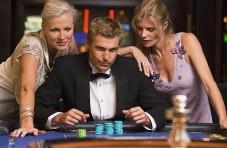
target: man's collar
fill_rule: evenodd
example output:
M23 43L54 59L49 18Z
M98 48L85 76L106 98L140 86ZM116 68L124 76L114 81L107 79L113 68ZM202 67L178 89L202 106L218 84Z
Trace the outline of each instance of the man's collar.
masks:
M110 67L107 71L103 72L100 72L89 60L89 64L91 68L91 72L92 74L99 73L104 73L110 75L111 68L110 70Z

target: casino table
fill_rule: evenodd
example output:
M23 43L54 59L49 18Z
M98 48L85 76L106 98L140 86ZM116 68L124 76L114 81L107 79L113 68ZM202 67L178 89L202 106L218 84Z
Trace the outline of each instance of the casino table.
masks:
M170 147L167 142L171 128L171 124L167 124L162 131L158 131L154 132L144 130L144 128L137 125L130 124L124 123L124 135L104 135L96 135L94 131L95 122L91 122L93 123L79 124L76 126L67 126L60 127L60 129L56 131L47 131L46 133L35 136L29 135L22 138L13 138L8 135L4 135L0 136L0 148L9 147L9 141L13 140L14 144L12 147L19 148L24 148L28 147L33 148L46 147L60 148L62 147L85 148L93 147L91 148L99 147L103 148L108 147L119 147L123 148L130 147L139 147L143 148L148 147L159 147L163 148L166 147ZM203 147L209 148L213 147L218 148L218 147L222 148L227 147L227 130L220 130L217 124L188 124L187 129L191 142L188 147L198 148ZM87 129L87 135L85 138L81 138L77 137L77 133L75 130L79 128L83 128Z

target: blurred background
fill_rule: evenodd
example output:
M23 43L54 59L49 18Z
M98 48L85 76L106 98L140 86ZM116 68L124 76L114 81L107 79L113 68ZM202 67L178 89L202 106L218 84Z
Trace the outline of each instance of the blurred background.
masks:
M202 45L206 57L216 82L220 83L227 82L227 0L163 0L166 4L170 12L172 21L173 21L175 32L193 32L199 39ZM0 40L0 62L6 60L14 50L17 44L23 35L24 33L41 29L41 18L40 16L45 0L0 0L0 21L1 19L0 27L1 31ZM120 46L135 45L135 36L131 27L131 20L135 7L141 0L66 0L82 13L77 17L74 35L79 48L82 52L85 50L84 45L89 22L94 18L100 16L107 16L120 21L123 32L123 39Z

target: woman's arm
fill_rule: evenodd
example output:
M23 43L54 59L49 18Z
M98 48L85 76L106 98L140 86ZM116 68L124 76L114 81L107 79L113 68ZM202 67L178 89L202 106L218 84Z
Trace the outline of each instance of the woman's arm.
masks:
M19 85L19 107L20 115L19 113L20 121L20 128L11 133L12 136L16 136L17 137L21 136L22 137L29 133L33 133L34 135L38 135L38 130L34 128L33 120L34 116L34 109L35 95L34 97L36 83L37 79L38 60L31 54L23 54L19 59Z
M118 49L118 54L124 56L129 56L129 57L133 56L136 60L140 71L144 71L144 74L149 77L152 73L153 72L149 61L148 59L143 53L140 49L135 46L129 46L125 47L122 47Z
M218 88L216 83L213 78L212 74L210 70L204 54L201 46L197 38L191 33L184 33L182 37L182 41L185 48L187 52L186 56L187 56L189 61L192 63L196 70L204 86L209 97L211 102L215 109L219 118L219 122L221 126L221 128L227 128L227 121L226 110L224 102L221 94Z
M122 56L127 56L132 57L133 55L133 50L136 50L138 48L135 46L128 46L124 47L120 47L118 50L118 54Z

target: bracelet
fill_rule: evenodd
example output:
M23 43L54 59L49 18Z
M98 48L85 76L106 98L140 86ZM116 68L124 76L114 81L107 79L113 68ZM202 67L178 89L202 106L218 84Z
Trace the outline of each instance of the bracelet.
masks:
M34 119L34 115L32 114L26 114L28 115L20 116L20 121L25 118L30 116L30 118L31 116L33 120Z
M30 108L25 108L25 109L21 111L19 117L20 115L20 120L21 120L29 116L32 116L30 117L34 118L34 110Z
M20 114L21 115L25 113L25 112L29 112L33 114L34 116L34 109L28 108L23 108L25 109L21 111Z
M23 114L20 114L20 120L21 120L26 117L28 116L32 116L30 117L34 118L34 114L31 112L23 112Z

